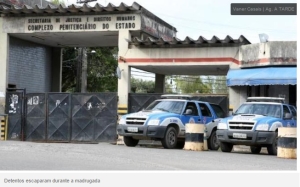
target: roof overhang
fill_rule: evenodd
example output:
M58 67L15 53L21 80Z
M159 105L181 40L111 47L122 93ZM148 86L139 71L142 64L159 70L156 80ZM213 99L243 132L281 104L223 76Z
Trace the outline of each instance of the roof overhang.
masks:
M269 85L296 85L297 83L297 67L264 67L264 68L242 69L230 69L227 75L227 86L248 86Z
M196 40L193 39L189 37L187 37L183 40L181 40L175 37L173 37L173 39L169 41L162 38L156 39L154 39L150 37L145 38L144 40L137 37L134 37L132 41L129 41L129 44L132 45L142 48L160 48L158 47L164 48L187 47L185 48L198 47L238 47L242 45L252 44L242 35L237 39L233 39L231 36L227 35L224 39L221 39L216 36L214 36L209 40L201 36Z

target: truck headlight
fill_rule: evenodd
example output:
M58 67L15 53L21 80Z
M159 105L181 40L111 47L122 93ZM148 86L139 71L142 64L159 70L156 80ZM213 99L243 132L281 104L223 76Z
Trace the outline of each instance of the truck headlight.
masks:
M151 125L159 125L160 121L161 120L155 119L151 120L148 120L150 121L146 124Z
M228 128L226 123L218 123L217 129L221 129L224 130Z
M256 126L256 130L259 131L268 131L269 129L269 125L267 124L259 124Z
M119 125L126 125L126 119L125 118L121 118L119 121Z

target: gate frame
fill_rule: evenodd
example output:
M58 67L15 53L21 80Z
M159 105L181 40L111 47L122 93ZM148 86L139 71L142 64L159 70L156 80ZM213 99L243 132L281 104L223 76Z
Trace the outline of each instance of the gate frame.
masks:
M21 105L22 105L21 108L21 141L25 141L25 132L24 130L26 125L26 121L27 105L26 88L7 88L6 91L6 96L8 92L9 93L20 93L21 90L21 99L20 97ZM9 117L8 106L8 97L6 97L6 103L5 112Z

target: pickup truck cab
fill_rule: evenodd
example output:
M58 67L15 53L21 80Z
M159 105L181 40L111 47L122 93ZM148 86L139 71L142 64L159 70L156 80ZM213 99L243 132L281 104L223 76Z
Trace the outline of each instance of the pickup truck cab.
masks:
M255 154L259 154L262 147L267 147L268 154L273 155L277 155L277 150L278 128L281 127L297 127L297 112L296 107L284 103L284 99L280 98L268 97L249 97L247 101L240 106L232 116L225 118L221 119L218 125L217 133L217 137L220 143L221 150L224 152L231 152L234 145L243 145L250 146L251 152Z
M225 117L225 115L221 107L218 105L206 102L196 100L192 100L192 96L172 95L163 95L162 98L154 101L145 109L136 113L132 113L122 116L117 127L117 133L122 136L126 146L136 146L140 140L154 140L161 141L164 148L172 149L175 148L183 148L185 140L185 124L190 123L206 124L207 129L208 145L209 149L215 150L219 148L216 136L217 123L220 118Z

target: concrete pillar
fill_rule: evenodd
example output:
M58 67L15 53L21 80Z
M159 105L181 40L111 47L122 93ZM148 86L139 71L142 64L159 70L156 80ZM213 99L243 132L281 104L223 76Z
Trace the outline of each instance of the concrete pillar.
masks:
M9 57L8 53L9 49L9 37L7 33L2 33L3 27L2 29L3 23L3 19L0 17L0 59L0 114L4 114L5 110L5 96L7 84L8 76L8 61Z
M155 74L155 93L164 93L165 91L165 75L161 74Z
M128 93L129 93L131 89L130 82L131 77L130 70L130 66L127 64L126 59L126 54L128 50L128 42L125 40L131 38L130 34L128 30L121 30L119 31L118 44L118 49L119 47L118 56L118 65L121 71L121 76L118 80L118 90L119 104L123 105L127 105L128 103Z
M62 84L62 49L60 48L52 48L52 53L51 76L52 74L51 83L51 92L61 92Z
M233 112L235 112L242 103L246 101L247 97L247 87L245 86L232 86L234 87L229 87L229 107L231 107L233 108Z

